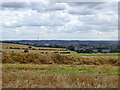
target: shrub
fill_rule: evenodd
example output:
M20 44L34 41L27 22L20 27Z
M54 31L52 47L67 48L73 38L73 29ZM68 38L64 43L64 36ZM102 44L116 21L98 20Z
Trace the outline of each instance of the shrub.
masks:
M30 49L33 47L31 46L27 47Z
M55 52L53 53L57 53L59 52Z
M32 50L36 50L38 49L32 48Z
M9 48L12 49L12 47Z
M28 53L29 52L27 48L26 50L25 48L24 53Z

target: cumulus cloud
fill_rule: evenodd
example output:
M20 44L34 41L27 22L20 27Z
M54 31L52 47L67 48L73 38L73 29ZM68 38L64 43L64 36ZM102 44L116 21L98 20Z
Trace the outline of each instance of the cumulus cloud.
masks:
M2 15L3 20L2 24L3 32L3 39L36 39L36 37L38 37L42 39L64 39L74 40L72 39L80 40L89 39L93 40L98 39L105 40L116 40L118 32L117 33L118 26L118 22L117 24L118 18L118 14L117 16L118 10L118 4L114 2L109 3L103 2L82 2L72 3L74 2L68 3L58 3L42 2L38 3L34 2L17 2L19 3L11 2L4 2L2 5L2 11L3 17Z

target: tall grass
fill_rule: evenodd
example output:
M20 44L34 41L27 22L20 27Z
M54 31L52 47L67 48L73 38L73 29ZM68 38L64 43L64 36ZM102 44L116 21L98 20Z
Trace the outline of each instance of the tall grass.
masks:
M33 71L27 70L29 71L20 70L22 71L10 72L3 72L2 83L3 88L118 88L118 75L113 74L115 75L100 74L96 74L94 73L95 74L81 73L83 74L75 73L62 73L56 74L58 73L42 73L39 71Z
M2 56L2 63L10 63L12 64L17 63L24 64L22 63L27 64L31 63L36 64L66 64L81 65L102 65L106 64L118 66L120 63L118 60L118 57L116 56L117 57L113 56L112 57L110 56L111 57L107 56L108 57L103 56L99 57L99 56L94 57L88 56L76 56L68 55L52 54L47 54L31 53L16 53L12 52L10 53L3 53Z

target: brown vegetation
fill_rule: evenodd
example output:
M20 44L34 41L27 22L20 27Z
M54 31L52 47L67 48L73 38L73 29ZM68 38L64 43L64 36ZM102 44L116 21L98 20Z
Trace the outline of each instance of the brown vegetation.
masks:
M68 55L52 54L46 54L30 53L16 53L13 52L9 53L3 53L2 56L2 63L9 63L13 64L14 63L18 63L23 64L21 63L27 64L31 63L36 64L67 64L82 65L102 65L106 64L113 65L117 66L119 64L118 59L118 57L110 57L112 56L108 57L102 56L101 57L97 56L96 57L88 56L76 56Z
M104 66L98 66L94 65L90 66L86 65L87 66L74 65L70 66L66 65L44 65L26 64L3 64L2 83L3 88L117 88L118 86L118 73L114 73L114 72L110 74L104 73L100 73L100 71L102 71L104 69L116 70L118 68L115 66L111 68L109 67L112 67L108 65ZM64 69L62 68L65 68L69 70L70 68L78 69L82 69L77 72L74 72L73 69L72 69L68 72L60 72ZM83 66L90 70L95 70L94 72L85 72L81 73L81 70L84 70ZM58 72L54 72L55 68L56 69L59 68L59 70ZM96 71L97 69L99 71ZM95 69L96 67L96 70Z
M3 78L2 76L3 82L2 80L3 84L3 88L117 88L118 86L118 79L117 75L107 75L91 74L77 74L71 73L63 74L59 74L57 75L56 73L48 74L41 74L40 72L28 71L20 71L16 72L11 72L9 73L3 72Z

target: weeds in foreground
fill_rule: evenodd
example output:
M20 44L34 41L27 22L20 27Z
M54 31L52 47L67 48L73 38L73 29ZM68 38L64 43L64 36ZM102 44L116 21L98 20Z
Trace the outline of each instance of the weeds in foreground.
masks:
M98 66L94 65L44 65L26 64L3 64L2 83L3 88L117 88L118 86L118 68L117 66L105 65Z
M117 88L118 86L118 75L115 74L111 75L104 74L100 74L90 73L92 74L86 73L58 73L60 74L54 73L43 73L39 71L33 71L27 70L29 71L20 70L22 71L10 72L3 72L2 83L3 88Z

